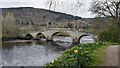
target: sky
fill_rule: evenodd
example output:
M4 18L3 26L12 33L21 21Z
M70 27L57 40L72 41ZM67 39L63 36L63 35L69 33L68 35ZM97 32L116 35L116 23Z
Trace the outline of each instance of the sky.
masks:
M32 7L36 8L49 9L49 7L48 4L52 1L53 2L51 7L50 10L57 11L55 12L60 12L74 15L75 16L79 16L83 18L92 18L96 16L93 14L89 11L88 11L90 7L92 0L0 0L0 8L4 8L17 7ZM82 6L81 4L82 1ZM80 8L77 8L78 7Z

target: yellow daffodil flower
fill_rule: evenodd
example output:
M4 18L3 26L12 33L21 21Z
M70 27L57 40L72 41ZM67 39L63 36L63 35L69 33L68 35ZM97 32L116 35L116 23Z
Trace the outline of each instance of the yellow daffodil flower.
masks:
M75 48L74 53L78 53L78 50L76 49Z

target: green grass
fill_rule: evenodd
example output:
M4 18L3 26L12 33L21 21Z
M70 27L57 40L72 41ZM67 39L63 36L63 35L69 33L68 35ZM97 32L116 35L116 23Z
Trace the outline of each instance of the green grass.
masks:
M106 48L109 46L103 46L93 51L94 56L95 54L94 60L91 65L92 66L100 66L104 64L105 56Z
M108 42L109 45L120 45L120 42Z

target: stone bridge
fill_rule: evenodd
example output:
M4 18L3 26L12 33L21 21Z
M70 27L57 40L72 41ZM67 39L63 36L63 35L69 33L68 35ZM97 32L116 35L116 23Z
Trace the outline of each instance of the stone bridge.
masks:
M32 39L30 38L35 39L40 39L41 34L43 37L44 35L44 39L45 38L48 40L53 40L53 36L57 34L57 33L61 33L66 34L72 38L74 40L79 41L82 36L92 36L94 39L94 34L90 33L92 32L87 32L83 31L73 30L69 28L47 28L46 30L42 31L38 32L40 31L35 32L31 32L24 34L23 33L23 37L29 38Z

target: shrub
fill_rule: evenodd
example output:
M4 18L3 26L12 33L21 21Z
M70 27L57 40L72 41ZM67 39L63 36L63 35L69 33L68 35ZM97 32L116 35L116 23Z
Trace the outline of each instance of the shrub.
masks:
M100 41L104 41L113 42L119 42L119 38L120 34L118 34L118 30L119 30L117 19L110 19L109 21L110 23L108 28L107 29L100 32L99 37Z
M99 35L100 42L101 41L105 41L114 42L118 42L118 40L117 29L113 28L110 28L112 29L102 31Z

